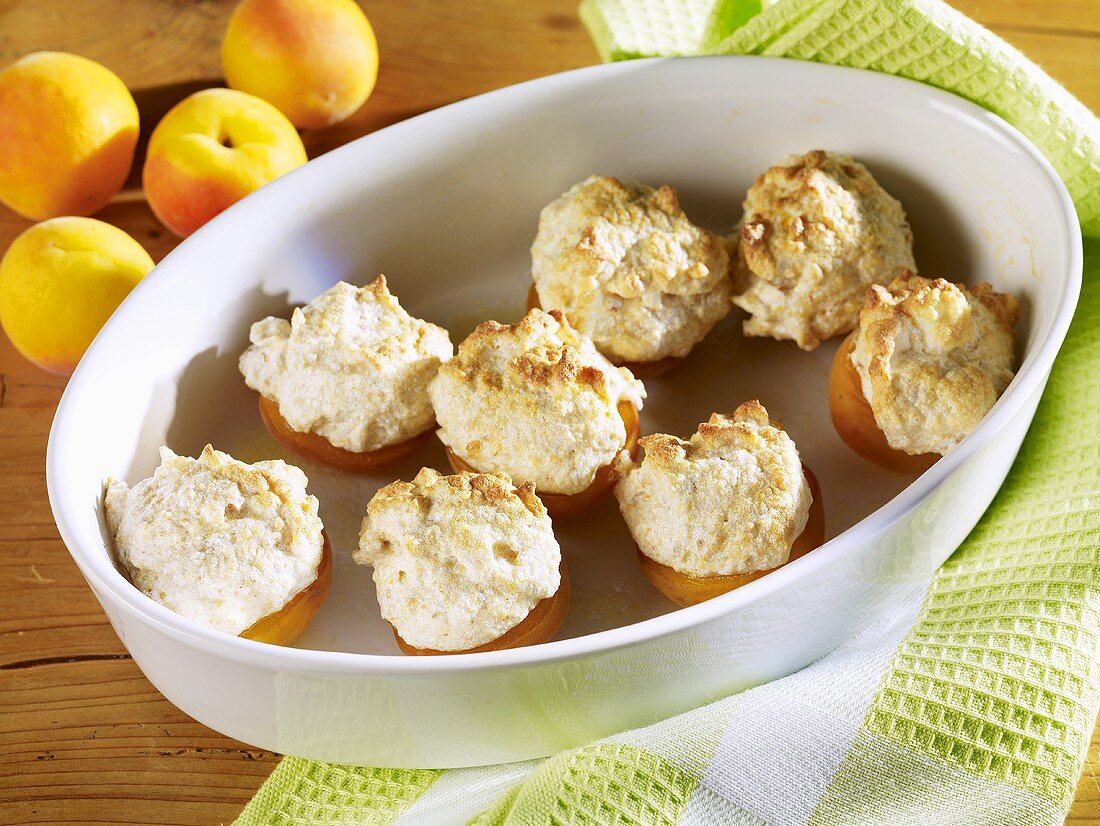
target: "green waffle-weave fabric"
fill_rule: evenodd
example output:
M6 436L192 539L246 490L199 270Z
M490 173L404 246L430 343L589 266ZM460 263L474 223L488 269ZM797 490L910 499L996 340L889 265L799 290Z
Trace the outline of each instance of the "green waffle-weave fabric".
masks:
M764 8L750 0L583 0L580 13L604 59L713 53L768 55L864 68L908 77L952 91L989 109L1015 125L1045 153L1067 185L1081 218L1085 250L1084 286L1078 310L1029 434L1006 483L975 530L924 590L829 656L799 673L660 723L531 763L438 772L349 768L286 758L243 812L238 824L434 823L521 824L822 824L1045 826L1062 823L1071 802L1100 702L1100 133L1098 119L1019 52L945 4L926 0L781 0Z

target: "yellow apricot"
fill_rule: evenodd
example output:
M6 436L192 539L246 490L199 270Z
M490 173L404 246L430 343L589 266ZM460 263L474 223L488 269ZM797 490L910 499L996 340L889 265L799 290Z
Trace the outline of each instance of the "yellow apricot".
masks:
M376 84L379 52L372 27L358 5L350 0L241 0L232 14L222 46L222 62L228 86L260 97L277 107L299 128L318 128L344 120L364 103Z
M65 215L87 215L98 211L121 189L131 169L139 124L138 108L126 87L116 75L98 63L76 55L56 52L37 52L24 57L0 71L0 201L27 218L38 220Z
M306 162L307 156L301 139L291 123L272 105L254 96L232 89L212 88L195 93L179 103L164 116L151 135L143 172L143 185L149 205L160 221L176 234L185 237L222 211L255 190Z
M54 218L32 226L16 238L0 262L0 324L18 350L27 358L50 373L69 374L104 323L133 288L155 265L139 243L117 227L90 218L70 216Z

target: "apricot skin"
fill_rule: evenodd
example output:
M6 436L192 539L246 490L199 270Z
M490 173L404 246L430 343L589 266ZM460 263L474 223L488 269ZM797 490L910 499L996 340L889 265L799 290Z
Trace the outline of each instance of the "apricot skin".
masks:
M122 81L106 67L80 56L58 52L32 52L0 71L0 201L26 218L40 220L66 215L86 216L98 211L123 187L132 165L139 127L138 106Z
M838 434L845 443L864 459L894 472L917 474L924 472L941 457L937 454L909 454L891 447L875 419L874 414L863 393L859 375L850 359L855 343L856 332L852 332L842 343L833 360L830 373L828 392L831 419Z
M46 372L69 375L98 331L133 288L154 266L152 259L136 240L112 225L91 218L72 216L51 219L31 226L14 240L0 262L0 323L19 352Z
M175 234L185 238L221 212L255 190L306 163L307 157L302 140L290 122L274 107L259 98L234 90L213 88L200 91L186 98L170 110L157 125L151 136L142 175L146 198L158 219Z
M297 128L317 129L343 120L360 108L374 89L378 68L378 49L373 29L360 8L351 0L242 0L233 11L222 46L222 63L229 86L264 99L283 112Z

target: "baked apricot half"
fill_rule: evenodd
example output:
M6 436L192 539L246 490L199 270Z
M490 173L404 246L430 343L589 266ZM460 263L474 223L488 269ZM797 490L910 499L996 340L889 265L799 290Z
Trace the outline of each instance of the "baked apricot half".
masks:
M699 576L684 573L648 557L639 548L638 553L643 573L656 588L679 606L686 607L706 601L764 576L777 568L744 574ZM824 540L824 510L819 484L813 473L803 465L803 471L811 491L812 499L806 526L792 546L788 562L803 556L822 544Z
M259 399L259 410L265 425L273 437L286 448L315 463L348 473L361 474L373 473L394 466L414 454L431 436L432 428L405 441L367 452L354 452L336 447L319 434L294 430L280 413L277 403L261 395Z
M322 557L318 567L316 580L292 598L283 608L258 620L238 636L270 644L287 646L295 642L304 631L326 598L332 579L332 553L330 544L326 533L322 532L323 542Z
M415 656L446 655L464 653L476 653L515 648L538 644L549 641L561 626L570 602L570 584L567 566L563 558L559 566L560 582L558 590L551 596L538 602L523 620L500 637L477 647L458 651L442 651L412 647L403 640L397 630L393 629L395 640L403 653Z
M680 356L670 356L658 360L645 362L618 362L611 360L616 366L627 368L638 379L654 378L667 372L684 359ZM528 291L526 307L528 311L532 309L542 309L535 285L533 283Z
M620 478L615 461L597 470L593 481L583 490L574 494L562 494L536 489L536 493L552 518L557 521L572 519L592 509L609 496ZM640 436L640 422L637 410L628 401L620 401L617 409L625 425L626 437L624 448L635 460L638 454L638 440ZM475 468L447 447L446 452L449 462L455 472L466 472L479 473L484 471Z
M936 453L911 454L892 448L876 422L873 411L863 394L860 377L850 358L855 346L857 332L853 331L842 343L835 356L831 366L828 391L830 415L837 433L845 443L863 458L889 470L904 473L921 473L929 468L941 457Z

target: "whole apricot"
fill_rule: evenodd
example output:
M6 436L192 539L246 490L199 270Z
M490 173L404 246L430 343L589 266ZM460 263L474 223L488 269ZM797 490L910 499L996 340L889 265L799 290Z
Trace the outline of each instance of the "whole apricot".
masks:
M253 94L273 104L299 128L318 128L344 120L363 104L375 86L378 68L378 49L373 29L359 6L351 0L241 0L232 14L222 46L222 62L228 86Z
M118 228L92 218L68 216L51 219L31 226L16 238L0 261L0 324L20 353L46 371L69 375L96 334L129 292L154 266L152 259L137 241Z
M254 96L232 89L214 88L200 91L183 100L166 114L151 135L143 172L143 185L149 205L160 221L176 234L185 237L222 211L255 190L306 162L306 153L300 137L286 117L270 104Z
M0 71L0 201L27 218L38 220L65 215L87 215L98 211L121 189L131 168L139 127L138 109L130 93L119 77L98 63L76 55L57 52L31 53Z

